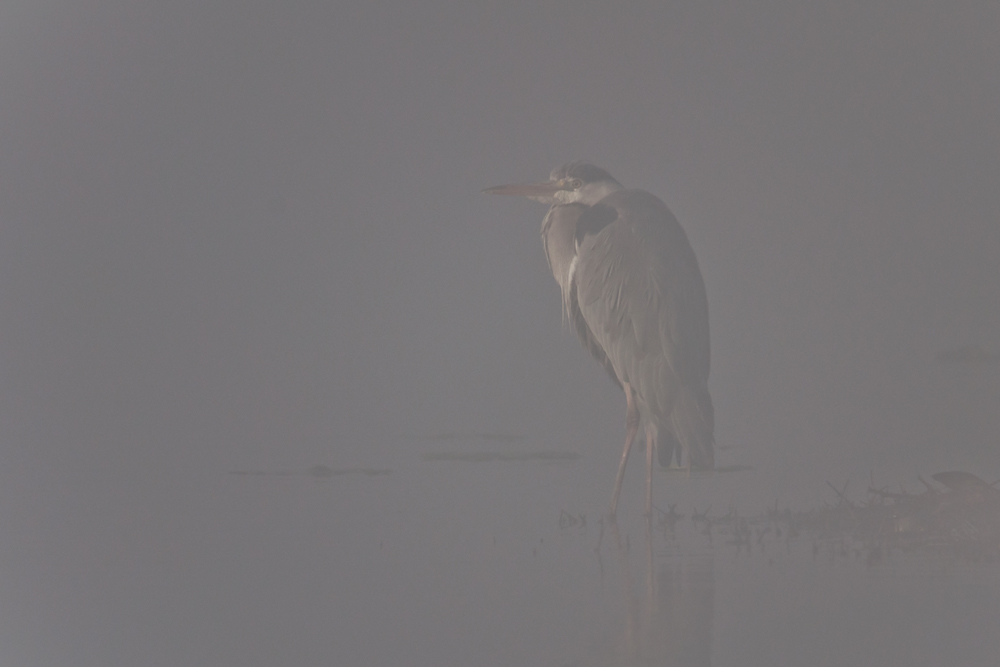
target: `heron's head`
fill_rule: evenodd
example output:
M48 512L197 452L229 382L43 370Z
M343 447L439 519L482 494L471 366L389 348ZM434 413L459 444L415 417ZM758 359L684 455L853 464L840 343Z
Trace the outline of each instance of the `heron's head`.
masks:
M483 191L487 193L524 196L548 204L564 204L578 202L590 206L612 192L623 188L606 170L584 162L571 162L554 169L550 175L550 180L544 182L496 186Z

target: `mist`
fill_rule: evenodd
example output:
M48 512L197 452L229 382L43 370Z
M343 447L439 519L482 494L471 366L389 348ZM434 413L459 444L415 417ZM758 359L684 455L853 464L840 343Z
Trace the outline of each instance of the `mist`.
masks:
M900 488L939 471L966 470L992 483L1000 472L1000 7L976 2L580 4L342 3L9 2L0 13L0 662L9 665L754 664L992 664L1000 582L995 564L972 567L915 558L873 568L811 560L813 544L751 556L705 538L686 517L670 535L642 531L642 456L631 461L614 534L600 518L606 511L625 429L623 396L566 327L539 237L544 205L481 194L487 186L544 179L556 165L583 158L665 201L688 234L705 280L710 314L717 464L733 474L654 476L654 503L664 511L758 514L773 506L804 508L838 500L827 484ZM659 615L639 613L646 580L656 582Z

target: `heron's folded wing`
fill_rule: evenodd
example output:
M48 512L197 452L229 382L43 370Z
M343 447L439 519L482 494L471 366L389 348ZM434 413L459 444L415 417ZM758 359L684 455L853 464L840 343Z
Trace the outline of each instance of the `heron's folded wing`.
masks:
M578 257L574 281L583 318L624 382L648 384L649 400L657 400L650 394L657 385L676 383L706 386L709 371L708 318L704 284L692 249L682 228L660 199L644 192L623 190L610 195L587 211L578 225Z

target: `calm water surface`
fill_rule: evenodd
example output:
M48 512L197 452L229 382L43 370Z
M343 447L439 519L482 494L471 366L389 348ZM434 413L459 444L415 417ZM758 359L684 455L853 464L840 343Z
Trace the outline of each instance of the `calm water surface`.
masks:
M740 498L763 497L761 473L750 471L699 477L660 472L653 501L684 516L671 527L655 524L649 533L642 519L639 464L631 469L617 526L600 520L613 479L611 457L541 460L518 456L439 460L441 451L528 451L545 443L417 443L368 463L391 474L297 475L220 476L217 502L230 534L205 539L242 541L238 557L212 562L203 575L225 582L202 590L195 581L179 582L185 602L216 606L220 616L190 630L187 658L225 660L228 651L250 657L249 664L442 665L993 665L1000 655L1000 567L994 564L966 564L942 554L892 554L873 565L850 540L819 541L807 535L754 535L748 549L721 528L710 531L690 518L692 511L719 516L733 509L754 515L764 509ZM178 657L175 646L162 657Z
M820 541L751 525L750 545L737 541L724 525L709 532L691 513L756 515L775 504L773 466L702 476L660 471L655 477L654 504L683 516L671 526L655 524L649 532L641 515L642 465L629 468L616 526L599 519L609 500L618 452L527 437L517 440L415 438L357 444L354 460L275 463L272 470L243 465L177 470L172 480L153 467L109 486L87 506L66 504L43 523L8 524L0 556L4 605L0 610L2 664L143 665L429 665L980 665L995 665L1000 654L1000 565L959 563L945 554L892 553L873 565L850 540ZM719 456L722 466L743 464L755 457L727 450ZM821 481L815 490L814 506L837 499Z

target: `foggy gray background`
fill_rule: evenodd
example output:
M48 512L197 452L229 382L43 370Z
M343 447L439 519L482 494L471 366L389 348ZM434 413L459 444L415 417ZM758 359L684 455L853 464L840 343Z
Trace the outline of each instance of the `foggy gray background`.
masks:
M971 343L1000 354L1000 6L991 2L723 3L341 3L39 1L0 5L0 663L12 664L341 664L429 663L440 656L390 644L410 623L432 635L420 601L435 551L413 553L388 587L348 614L343 597L389 575L352 570L375 545L465 501L488 526L534 512L552 524L561 506L598 515L610 494L624 423L623 397L560 322L559 296L538 240L543 206L480 194L485 186L543 178L561 162L583 158L664 199L685 228L701 264L709 299L719 462L755 470L711 479L712 492L757 511L767 503L818 503L826 480L916 484L916 475L963 468L991 481L1000 475L1000 365L940 365L939 351ZM419 456L464 445L433 439L447 433L524 435L513 447L583 453L586 469L558 468L557 479L463 481L464 467L436 468ZM305 470L314 465L392 469L387 477L333 479L324 487L233 477L230 470ZM621 513L639 514L640 462L629 471ZM335 653L366 633L390 643L382 652ZM443 528L422 534L442 546L463 541ZM673 479L657 479L656 503L667 506ZM312 605L286 627L281 621L305 599ZM271 574L300 588L268 587Z

